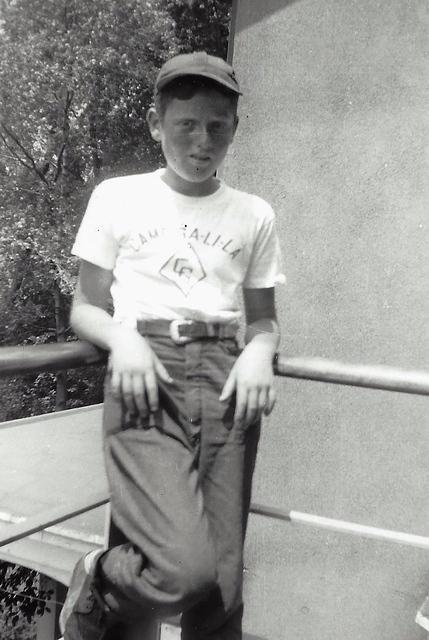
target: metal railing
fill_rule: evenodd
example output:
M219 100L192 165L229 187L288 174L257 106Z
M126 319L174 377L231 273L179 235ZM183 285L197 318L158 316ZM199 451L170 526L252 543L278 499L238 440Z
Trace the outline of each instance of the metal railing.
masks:
M314 358L289 358L279 355L275 364L275 372L278 376L412 394L429 395L429 372L404 370L385 366L359 365ZM45 371L54 371L106 362L106 353L86 342L79 341L67 343L11 347L0 348L0 376L23 374ZM280 520L354 535L383 540L420 548L429 549L429 537L397 531L388 530L296 511L288 511L264 505L251 504L251 512L263 516ZM55 508L12 525L7 525L0 535L0 547L13 542L97 507L108 502L108 494L86 494L86 496L75 503Z
M302 357L289 358L279 355L275 364L275 373L279 376L376 389L429 396L429 372L409 371L386 366L364 365L344 363L326 359ZM7 347L0 347L0 376L23 374L44 371L54 371L96 364L101 364L107 361L106 353L89 343L82 341L75 342Z

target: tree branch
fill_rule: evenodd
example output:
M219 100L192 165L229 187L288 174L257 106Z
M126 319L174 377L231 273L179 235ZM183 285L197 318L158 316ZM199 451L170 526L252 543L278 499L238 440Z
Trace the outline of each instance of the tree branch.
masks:
M29 161L31 166L29 167L22 162L24 165L33 170L46 186L49 187L49 183L46 179L44 174L38 167L31 154L27 150L14 133L7 127L3 121L1 121L0 124L2 128L6 133L18 147ZM3 134L2 136L3 140L4 138Z
M62 172L63 166L63 158L66 148L69 136L69 114L74 95L74 91L67 91L65 104L64 109L62 130L63 132L63 140L60 151L57 157L57 163L56 172L54 178L54 183L56 183L60 176Z
M10 151L13 155L14 159L18 161L19 163L25 167L30 170L32 170L32 166L31 166L24 162L24 161L8 143L7 140L4 135L0 131L0 138L8 151Z

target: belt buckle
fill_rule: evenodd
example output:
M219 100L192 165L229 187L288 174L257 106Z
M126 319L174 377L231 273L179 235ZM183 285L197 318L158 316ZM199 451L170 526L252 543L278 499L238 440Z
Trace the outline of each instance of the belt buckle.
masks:
M170 322L169 329L170 337L174 343L180 345L188 343L192 341L192 337L188 336L180 336L180 327L184 325L189 325L193 324L193 320L181 320L177 319Z

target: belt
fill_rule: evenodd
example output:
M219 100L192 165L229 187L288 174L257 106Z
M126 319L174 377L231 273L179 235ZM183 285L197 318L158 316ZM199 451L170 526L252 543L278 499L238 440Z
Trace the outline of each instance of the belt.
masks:
M235 337L238 329L237 325L233 324L229 324L206 322L191 320L183 320L179 319L175 320L155 319L157 320L139 320L137 324L137 329L142 335L153 336L169 336L175 344L185 344L195 340L207 338L226 339Z

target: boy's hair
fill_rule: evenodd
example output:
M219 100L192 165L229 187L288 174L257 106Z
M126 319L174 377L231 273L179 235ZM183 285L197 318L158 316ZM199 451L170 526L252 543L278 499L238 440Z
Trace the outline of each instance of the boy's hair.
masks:
M223 86L214 80L205 77L193 75L184 75L173 80L155 92L154 101L156 111L161 119L164 117L168 104L174 98L186 100L191 98L199 92L216 90L230 100L232 110L236 113L237 109L239 95Z

